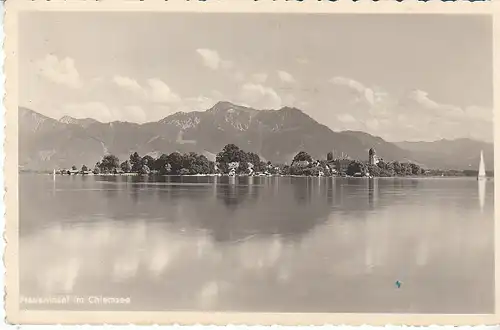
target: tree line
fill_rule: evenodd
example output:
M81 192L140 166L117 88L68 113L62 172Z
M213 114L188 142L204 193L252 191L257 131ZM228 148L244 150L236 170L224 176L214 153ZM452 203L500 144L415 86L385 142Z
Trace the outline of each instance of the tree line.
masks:
M215 162L209 160L206 156L193 152L185 153L173 152L169 154L163 154L157 158L147 155L141 156L136 152L132 153L127 160L121 162L117 156L110 154L103 157L101 161L97 162L92 170L82 165L81 173L91 172L95 174L110 174L127 173L173 175L216 174L225 174L246 175L260 173L271 175L324 176L343 174L351 176L368 174L375 177L412 176L423 175L427 172L418 165L408 162L401 163L397 161L389 162L381 160L374 166L358 160L350 160L347 167L343 167L345 173L340 173L337 164L338 160L334 159L331 152L326 155L326 159L315 160L305 151L298 152L293 159L291 165L283 164L273 164L269 161L264 161L256 153L244 151L234 144L228 144L216 155ZM73 166L72 170L76 171L76 166Z
M426 174L426 170L422 168L418 165L410 162L402 162L396 161L388 162L381 160L376 164L368 164L357 160L353 160L349 165L346 172L347 175L354 175L357 173L368 173L372 176L377 177L409 176L418 176Z
M105 155L101 161L97 162L93 170L94 174L126 173L149 174L154 173L164 175L179 175L202 174L211 174L215 173L215 163L208 160L206 156L197 154L193 152L183 154L176 152L169 154L163 154L157 158L147 155L142 157L135 151L128 159L122 162L114 155Z
M216 156L215 162L209 160L206 156L191 152L182 154L178 152L173 152L169 154L163 154L157 158L147 155L142 157L136 152L130 155L129 159L121 162L117 156L111 154L104 156L102 160L96 163L92 172L96 174L134 173L141 174L182 175L205 174L227 174L233 172L236 174L247 174L255 172L269 171L270 174L278 174L276 169L272 165L270 161L266 162L262 161L258 155L252 152L247 152L232 144L227 144ZM84 165L81 172L89 170ZM72 169L76 169L75 165Z

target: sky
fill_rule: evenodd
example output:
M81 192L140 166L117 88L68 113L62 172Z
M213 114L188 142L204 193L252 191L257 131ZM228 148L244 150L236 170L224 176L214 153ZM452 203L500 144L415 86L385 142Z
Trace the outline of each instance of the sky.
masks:
M81 118L91 117L104 122L119 120L142 123L161 119L178 111L203 111L223 100L260 109L278 109L284 106L297 107L319 122L336 131L359 130L393 141L427 141L467 137L487 141L493 140L493 91L492 22L490 17L477 15L326 14L128 13L84 13L30 12L20 16L19 51L19 104L56 119L66 115Z

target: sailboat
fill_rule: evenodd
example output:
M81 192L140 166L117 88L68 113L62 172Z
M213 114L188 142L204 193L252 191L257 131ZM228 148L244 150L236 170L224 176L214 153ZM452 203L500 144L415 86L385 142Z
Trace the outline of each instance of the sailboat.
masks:
M478 180L482 180L486 179L485 165L484 162L483 152L481 149L480 160L479 169L477 178Z
M482 213L483 211L485 202L486 184L486 180L487 180L486 176L484 160L483 156L483 152L481 151L479 168L477 180L478 180L478 191L479 203L481 211Z

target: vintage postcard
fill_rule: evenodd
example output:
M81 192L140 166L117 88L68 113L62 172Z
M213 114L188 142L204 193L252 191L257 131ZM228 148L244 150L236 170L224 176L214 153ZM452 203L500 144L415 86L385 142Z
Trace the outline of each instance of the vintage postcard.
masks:
M495 263L496 258L495 173L499 165L497 98L500 93L500 14L498 3L447 2L339 2L127 0L71 1L8 0L6 4L6 117L6 315L13 324L193 324L304 325L347 324L470 325L499 323Z

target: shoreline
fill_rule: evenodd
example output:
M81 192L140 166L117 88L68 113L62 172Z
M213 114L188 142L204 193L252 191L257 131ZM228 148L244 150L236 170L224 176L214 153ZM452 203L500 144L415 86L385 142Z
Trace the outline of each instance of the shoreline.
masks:
M160 177L235 177L254 177L261 178L278 177L301 178L321 178L344 179L439 179L450 179L463 178L478 179L474 176L459 175L461 176L391 176L387 177L355 176L316 176L294 175L238 175L216 174L199 174L177 175L144 174L132 173L123 173L115 174L111 173L107 174L96 174L92 173L84 174L80 173L70 174L65 174L57 173L56 176L95 176L106 177L125 176ZM20 174L29 174L52 175L54 173L40 172L19 171ZM489 176L485 179L490 180L494 179L494 176Z

